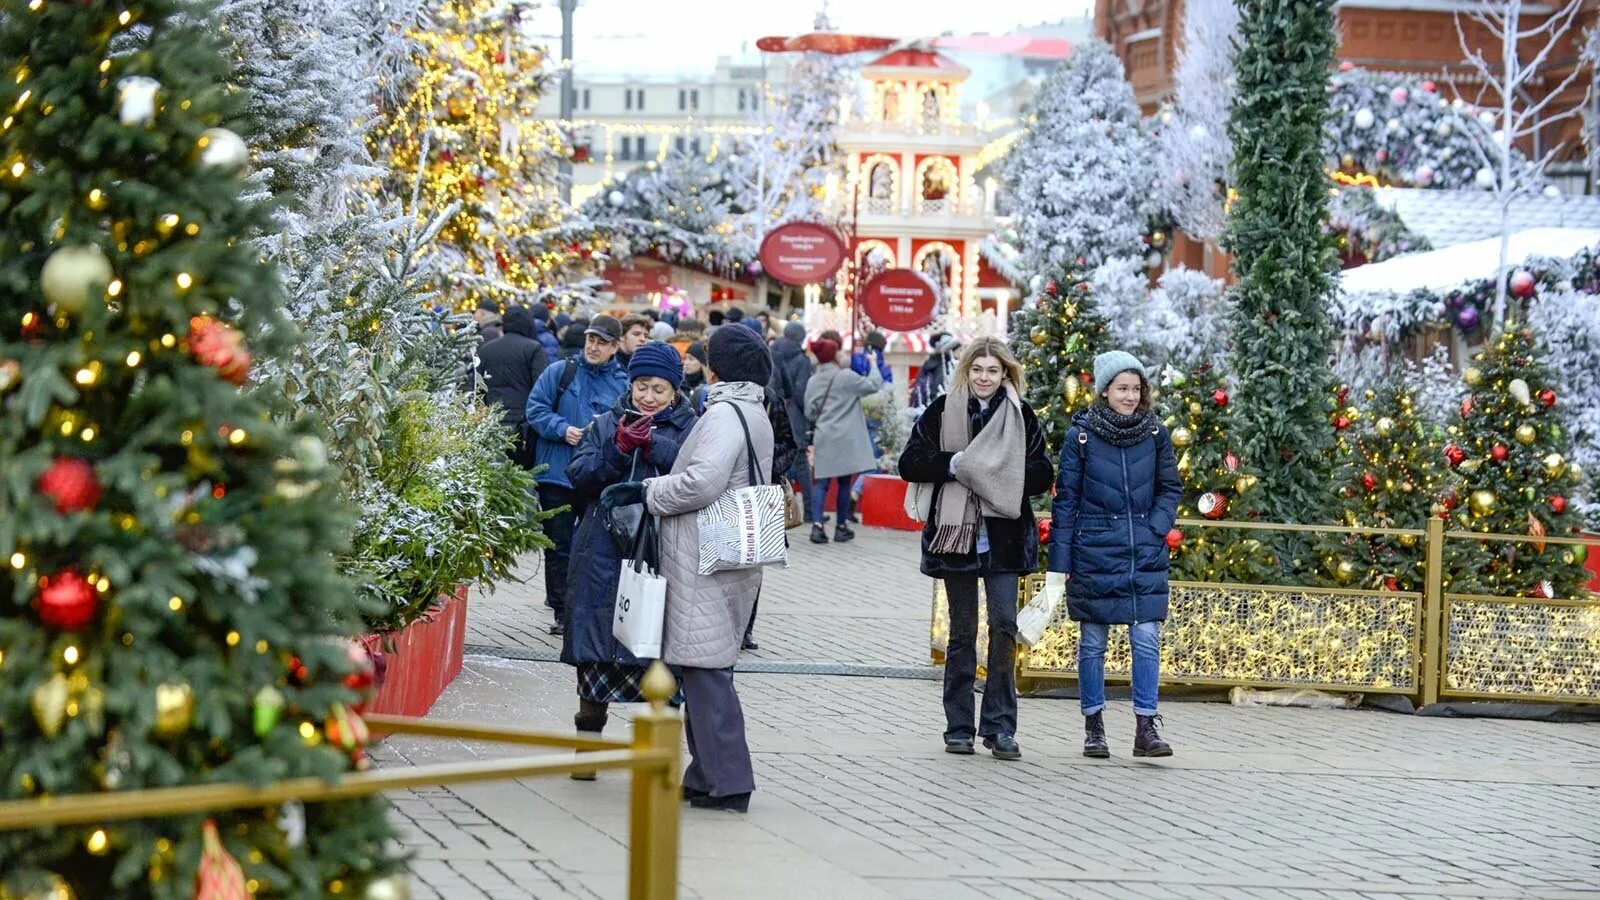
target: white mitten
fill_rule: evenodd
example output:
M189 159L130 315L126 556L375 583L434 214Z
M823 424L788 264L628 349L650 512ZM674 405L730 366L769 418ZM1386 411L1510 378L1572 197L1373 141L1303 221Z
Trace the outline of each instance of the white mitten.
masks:
M1067 574L1065 573L1051 571L1046 573L1045 592L1052 605L1058 604L1064 596L1066 590Z

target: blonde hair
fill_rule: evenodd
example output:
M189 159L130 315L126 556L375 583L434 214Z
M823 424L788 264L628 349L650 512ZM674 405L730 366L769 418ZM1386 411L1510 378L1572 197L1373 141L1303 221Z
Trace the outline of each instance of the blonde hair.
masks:
M976 339L965 348L952 376L951 390L957 386L966 387L970 377L970 369L977 359L991 357L999 361L1004 373L1004 379L1012 384L1018 399L1022 399L1025 392L1025 376L1022 365L1005 342L995 337L984 337Z

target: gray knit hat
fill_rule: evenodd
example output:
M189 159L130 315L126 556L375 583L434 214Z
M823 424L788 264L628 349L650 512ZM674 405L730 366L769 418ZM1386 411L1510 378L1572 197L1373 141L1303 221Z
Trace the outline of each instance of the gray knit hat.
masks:
M1131 354L1118 350L1097 354L1094 360L1095 397L1098 397L1105 393L1114 379L1123 372L1134 371L1148 381L1148 374L1143 364Z

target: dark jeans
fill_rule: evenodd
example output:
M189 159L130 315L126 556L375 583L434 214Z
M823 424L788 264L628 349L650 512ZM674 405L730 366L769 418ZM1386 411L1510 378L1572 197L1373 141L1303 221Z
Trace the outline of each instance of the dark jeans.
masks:
M1014 667L1018 587L1018 576L1014 574L984 575L987 598L989 640L986 681L977 736L984 737L1016 733L1017 699ZM973 738L974 688L976 676L976 641L978 625L978 574L945 577L950 623L945 665L943 700L947 721L946 738Z
M570 509L543 522L545 534L553 544L552 548L544 551L546 600L546 605L555 611L557 622L565 619L565 596L572 543L576 527L576 513ZM542 484L537 487L541 508L547 510L572 504L576 495L569 487Z
M681 781L686 789L703 791L714 797L751 793L754 787L753 770L745 733L745 725L741 705L735 689L732 669L704 669L685 666L682 670L682 686L685 698L685 729L690 761Z
M820 521L820 516L813 519L813 490L811 474L809 465L804 454L796 454L796 460L791 466L787 474L791 481L798 484L798 492L802 502L805 522Z
M834 478L821 478L814 481L812 488L812 510L808 518L812 523L820 525L825 517L826 496L830 482L837 482L836 503L836 524L847 526L851 510L851 483L854 476L847 475Z

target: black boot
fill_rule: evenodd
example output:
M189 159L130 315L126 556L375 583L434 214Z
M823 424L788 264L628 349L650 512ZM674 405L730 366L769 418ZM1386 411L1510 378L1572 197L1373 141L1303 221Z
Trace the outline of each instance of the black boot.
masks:
M1085 736L1083 756L1093 758L1109 758L1110 754L1104 728L1102 712L1097 712L1091 715L1085 716L1086 738Z
M1133 753L1133 757L1170 757L1173 753L1171 746L1161 738L1157 730L1158 716L1150 716L1136 715L1137 722Z
M854 539L855 535L854 531L845 524L841 522L836 528L833 539L837 543L841 543L848 542Z
M822 524L814 524L810 538L810 541L814 544L824 544L829 543L829 539L825 530Z
M608 703L591 701L580 698L580 709L573 719L580 736L599 738L608 720ZM582 781L594 781L598 777L595 771L577 771L570 774L571 779Z
M991 737L984 737L983 742L984 747L990 750L996 759L1011 761L1021 759L1022 755L1020 748L1013 735L1007 734L1001 734Z

